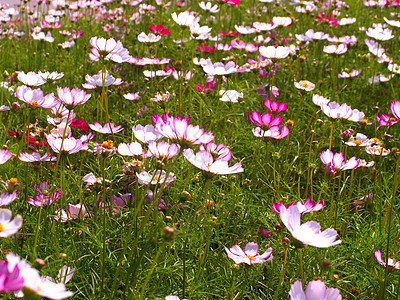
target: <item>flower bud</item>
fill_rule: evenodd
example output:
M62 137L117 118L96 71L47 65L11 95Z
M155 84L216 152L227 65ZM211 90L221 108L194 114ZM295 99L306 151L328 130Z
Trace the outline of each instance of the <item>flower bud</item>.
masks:
M186 191L183 191L182 194L186 200L190 200L192 197L190 193Z
M46 265L45 261L39 258L36 258L35 261L35 263L39 269L42 268Z
M13 102L11 106L11 109L14 111L20 111L21 109L21 107L19 103L15 102Z
M165 237L166 239L171 241L172 240L173 240L176 234L175 229L171 227L167 226L165 228L164 226L164 231Z
M282 229L282 226L280 224L276 224L275 227L276 230L278 231Z

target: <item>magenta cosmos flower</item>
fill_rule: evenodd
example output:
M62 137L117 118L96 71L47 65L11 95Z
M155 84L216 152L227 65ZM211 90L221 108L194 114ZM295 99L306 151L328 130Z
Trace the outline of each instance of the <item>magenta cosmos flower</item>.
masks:
M249 44L244 43L246 42L233 40L231 42L232 47L236 49L244 50L248 52L254 52L258 50L258 47L251 43Z
M275 101L271 101L270 99L265 99L263 103L266 108L273 112L281 112L286 111L288 107L286 103L279 103Z
M321 200L316 204L314 201L313 202L309 196L304 204L300 201L296 203L292 203L287 206L285 205L281 202L274 203L272 206L273 211L278 214L280 214L280 210L283 205L286 209L291 206L297 206L297 209L298 207L300 213L307 213L321 210L323 207L323 201Z
M388 266L389 268L393 268L399 270L400 270L400 261L398 261L394 258L389 258L388 261L382 259L382 254L380 250L378 250L374 252L374 256L377 262L383 266L385 267Z
M267 112L262 115L259 112L255 111L250 112L252 113L248 112L246 116L248 120L257 126L262 128L265 129L275 126L279 126L283 121L282 117L277 115L274 119L271 114Z
M91 95L90 94L86 94L85 91L81 90L77 88L71 90L69 87L61 88L62 87L57 87L57 89L58 97L63 104L69 109L71 109L76 106L79 105L86 103L91 97Z
M3 260L1 260L0 263L0 293L11 292L16 292L22 289L24 285L24 280L20 275L20 270L18 265L11 265Z
M396 119L400 119L400 101L393 101L390 106L390 110L393 115Z
M192 164L198 168L210 174L217 174L222 175L238 173L244 171L240 162L238 162L233 166L229 168L228 161L218 159L214 161L213 155L210 152L203 150L195 154L192 149L185 149L183 153L184 157Z
M151 117L155 125L156 130L165 137L168 138L184 147L199 144L204 144L210 142L214 139L214 135L211 132L205 133L203 129L198 125L194 126L188 124L190 117L188 115L185 119L181 116L176 117L170 116L166 112L161 117L156 114Z
M345 161L344 156L342 152L338 153L333 153L331 150L327 149L327 150L322 152L320 156L321 161L326 165L325 169L327 173L331 173L333 174L337 171L341 171L353 169L357 168L360 162L359 160L352 156L349 160Z
M289 292L290 300L342 300L339 289L335 288L326 288L325 283L319 280L310 281L307 286L305 292L303 291L302 282L297 280L291 287Z
M229 258L231 258L237 264L245 263L251 265L257 263L263 263L273 259L272 252L272 248L268 248L262 255L258 255L259 247L257 243L250 242L246 244L244 251L237 245L235 245L228 250L225 246L225 250Z
M59 101L55 98L53 93L43 96L43 91L40 89L34 89L34 90L27 86L19 86L15 92L15 96L21 101L33 106L41 107L47 109L52 108L58 105Z
M335 229L329 228L321 232L321 228L320 224L314 221L309 221L303 224L300 223L300 219L301 215L298 207L293 205L287 208L284 206L280 206L280 217L282 221L292 235L294 239L300 242L304 245L308 245L319 248L327 248L341 243L341 240L336 240L338 234Z

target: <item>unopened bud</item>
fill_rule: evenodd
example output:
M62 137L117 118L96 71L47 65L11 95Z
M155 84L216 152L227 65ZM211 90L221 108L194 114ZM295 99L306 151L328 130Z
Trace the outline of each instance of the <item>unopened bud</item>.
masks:
M205 205L204 203L204 207L208 209L209 208L214 208L214 201L210 200L206 200Z
M286 244L290 244L290 242L289 238L285 237L282 239L282 243Z
M163 228L165 229L164 230L165 238L168 240L173 240L173 239L176 234L175 229L171 227L167 226Z
M317 124L322 125L324 124L324 121L320 119L318 119L316 120Z
M390 140L394 137L392 135L386 133L385 132L384 137L386 140Z
M21 107L19 103L15 102L13 102L11 106L12 110L15 111L20 111Z
M280 224L276 224L275 227L275 229L279 231L280 229L281 231L282 227Z
M68 255L64 253L60 253L59 256L61 258L66 258L67 256Z
M190 200L192 197L190 193L186 191L183 191L182 194L186 200Z
M38 267L38 268L42 268L46 265L45 261L39 258L37 258L36 257L35 262Z

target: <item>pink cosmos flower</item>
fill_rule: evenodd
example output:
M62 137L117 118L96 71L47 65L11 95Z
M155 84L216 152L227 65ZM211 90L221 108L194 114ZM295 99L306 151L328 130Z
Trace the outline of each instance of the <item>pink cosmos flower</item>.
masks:
M140 99L141 98L139 94L139 92L135 92L137 93L131 93L125 94L122 96L126 99L131 101Z
M12 192L13 193L3 191L0 195L0 206L4 206L8 205L14 201L17 197L17 192L16 190Z
M158 143L154 141L149 143L148 147L148 151L146 155L147 157L151 157L154 156L158 159L169 159L179 154L180 148L180 146L176 144L172 144L172 145L166 142L162 141Z
M38 271L30 266L26 261L11 253L6 256L8 263L9 270L15 268L13 267L18 266L19 270L19 277L23 279L23 286L22 290L15 292L15 295L20 298L24 297L24 291L35 295L36 296L43 297L56 300L60 299L64 299L73 296L73 292L67 291L64 284L61 283L57 284L44 277L40 275Z
M19 158L21 161L25 162L29 162L48 161L56 161L57 159L57 157L52 157L50 153L48 152L46 152L43 156L43 158L38 152L34 152L30 154L28 153L20 153Z
M315 89L315 84L307 80L302 80L298 82L295 79L294 84L297 89L298 89L306 91L311 91Z
M211 143L207 143L205 146L201 144L199 148L201 152L203 150L208 152L212 155L215 160L221 160L228 161L232 158L232 154L231 153L230 148L221 143L218 145L212 142Z
M24 285L24 280L20 275L20 270L18 265L16 265L10 266L8 262L1 260L0 263L0 293L12 292L16 292L22 289Z
M68 204L68 208L67 211L63 210L57 210L56 213L57 215L53 218L58 222L65 223L65 222L78 219L87 217L88 215L86 207L83 205L78 203L77 205Z
M118 63L127 62L132 58L129 54L129 51L124 47L120 41L115 41L113 38L109 39L94 37L90 38L90 43L93 47L89 56L90 60L97 61L101 59L107 60L111 60Z
M143 185L147 185L152 184L150 185L162 184L164 183L167 188L175 179L176 178L173 173L170 172L167 178L167 173L163 170L154 170L151 174L145 171L143 171L139 174L140 173L136 173L139 184Z
M387 126L389 127L399 122L400 120L398 119L396 119L387 114L381 114L380 116L376 116L376 120L379 124L380 126L377 127L377 129L382 126Z
M322 12L319 12L318 16L317 16L315 21L320 21L318 20L329 23L332 26L338 26L339 24L339 20L336 18L332 18L332 14L329 13L325 18L325 13L321 11Z
M321 108L324 113L329 117L335 119L343 119L356 122L359 122L364 119L365 115L364 113L356 109L352 110L350 106L345 103L341 105L336 102L328 102L330 103L321 105Z
M377 156L386 156L390 154L391 152L391 150L383 148L382 146L378 145L373 145L371 146L367 146L365 149L365 151L369 154Z
M356 70L355 69L351 70L348 74L347 72L343 72L340 74L338 74L338 78L351 78L359 75L362 71L362 69Z
M329 228L321 232L321 228L320 224L314 221L309 221L303 224L300 223L300 219L301 215L297 206L294 205L287 208L284 206L280 206L280 217L282 221L292 235L294 239L300 242L305 245L308 245L319 248L327 248L341 243L341 240L336 241L337 235L336 229Z
M222 1L232 5L238 5L240 2L240 0L222 0Z
M122 143L118 145L118 152L120 155L127 156L137 156L144 157L145 155L144 151L141 144L137 142L133 142L130 144Z
M230 167L228 166L228 162L220 159L218 160L214 160L213 156L209 151L202 150L195 154L192 149L185 149L183 153L184 157L192 164L198 168L210 174L215 174L224 175L238 173L244 171L240 162L236 163L234 166Z
M345 161L344 156L342 152L338 153L333 153L331 150L327 149L327 150L322 152L320 156L321 161L326 165L325 169L327 173L330 173L335 174L336 171L341 171L353 169L357 168L360 162L361 161L355 158L357 157L351 157L349 160Z
M259 137L263 137L268 139L279 140L284 138L289 135L289 130L287 126L283 126L281 129L279 126L273 126L266 130L261 129L263 128L257 127L251 130L253 131L254 136Z
M382 254L380 250L378 250L374 252L374 254L375 258L378 263L385 267L387 266L394 269L400 270L400 261L398 261L394 258L388 258L388 261L382 259Z
M101 124L97 122L93 123L95 124L89 124L89 128L93 130L94 131L104 134L118 133L119 132L123 130L122 126L115 126L114 123L107 123L103 126L101 126Z
M277 115L274 119L271 114L267 112L262 115L257 111L253 111L250 113L249 111L246 116L248 120L257 126L263 128L263 129L267 129L274 126L279 126L283 121L282 117Z
M217 43L217 41L214 45L215 49L217 50L230 51L232 50L232 46L228 44Z
M233 40L232 39L231 44L233 48L242 50L242 49L248 52L254 52L258 50L258 47L251 43L250 44L246 44L246 43L242 41Z
M293 283L289 292L290 300L313 300L311 299L318 300L342 300L339 289L335 288L326 288L325 283L319 280L310 281L307 286L305 292L303 291L302 282L297 280L294 284Z
M153 141L156 141L164 137L163 136L160 132L159 133L153 125L147 125L143 126L139 124L135 126L133 126L132 130L136 138L137 139L143 143L149 143Z
M86 103L91 97L91 94L86 94L85 91L81 90L77 88L71 90L69 87L61 88L62 87L57 87L57 91L58 97L63 104L69 109L71 109L76 106L79 105Z
M214 63L209 59L207 60L206 60L204 65L202 65L203 69L204 72L208 75L226 75L231 74L237 72L238 67L236 65L233 61L229 61L226 65L220 62Z
M15 92L15 96L20 100L32 106L42 107L43 108L47 109L52 108L59 104L59 101L55 98L53 93L43 96L43 92L41 89L37 89L33 90L30 87L26 86L19 86Z
M268 248L262 255L258 255L259 247L257 243L250 242L246 244L244 251L237 245L235 245L228 250L228 248L224 247L228 257L234 260L235 264L239 264L244 263L251 265L257 263L263 263L269 261L273 259L272 252L272 248Z
M0 209L0 237L4 237L2 238L8 237L14 234L21 228L22 224L22 217L18 214L12 221L12 211L7 209Z
M93 76L87 75L85 77L87 83L82 84L83 88L90 90L103 87L103 75L101 70L99 73ZM112 75L108 75L108 70L104 76L104 86L107 87L111 85L119 85L123 83L123 81L119 78L115 79Z
M66 138L65 137L64 142L62 138L54 138L54 137L50 135L46 135L46 138L49 145L54 152L58 153L61 151L65 152L69 154L73 154L78 152L82 150L82 151L86 151L88 148L87 144L80 139L76 139L72 137Z
M0 150L0 164L3 164L9 160L12 156L12 154L7 150Z
M188 145L202 144L210 142L215 138L211 132L205 133L203 129L198 125L194 126L188 124L190 117L188 115L185 119L181 116L176 117L170 116L165 112L161 117L156 114L152 116L153 123L155 123L155 127L157 131L163 135L164 137L168 138L184 147Z
M276 47L272 46L264 47L266 46L261 46L259 49L260 54L263 56L267 58L274 59L282 59L287 57L290 53L290 48L288 47L280 46Z
M309 196L304 204L300 201L296 203L292 203L287 206L280 202L274 203L272 206L273 211L278 214L280 213L281 206L285 206L285 208L287 208L294 205L298 208L300 213L307 213L321 210L323 207L323 201L321 200L316 204L314 201L313 202Z
M286 111L288 107L286 103L279 103L275 101L271 101L270 99L265 99L263 103L265 107L271 111L276 113L277 112L281 112Z
M393 101L390 106L390 110L393 115L396 119L400 119L400 101Z
M342 44L338 45L332 45L324 46L323 51L324 52L330 54L338 54L338 55L346 53L348 48L347 49L347 44Z
M35 86L39 86L45 84L46 82L40 75L35 73L36 72L28 72L26 75L22 70L20 73L19 71L17 77L19 81L26 85L31 87Z

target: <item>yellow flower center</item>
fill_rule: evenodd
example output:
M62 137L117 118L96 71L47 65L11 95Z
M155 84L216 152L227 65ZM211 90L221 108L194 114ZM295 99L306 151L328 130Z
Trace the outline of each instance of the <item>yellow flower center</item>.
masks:
M378 138L373 138L371 139L375 142L374 143L378 144L380 141Z
M207 169L209 169L210 168L212 164L210 163L207 164Z
M357 140L355 140L354 143L358 146L359 146L363 143L361 141Z
M0 222L0 232L2 232L6 229L5 228Z
M310 86L306 83L303 83L301 86L305 88L308 88Z
M157 176L154 176L153 178L153 182L154 180L158 182L159 180L160 182L161 177Z
M32 100L31 104L35 106L39 105L38 104L38 102L34 100Z
M254 256L248 255L245 256L251 260L251 261L255 259Z
M368 123L369 122L365 119L364 119L360 121L360 124L364 126L366 126Z
M102 144L102 148L103 147L110 150L113 148L113 141L111 140L106 140L108 141L104 141Z
M391 117L389 120L389 122L391 122L395 121L395 118Z
M17 184L18 182L17 178L10 178L10 182L14 184Z
M351 71L350 73L347 74L351 77L352 75Z

